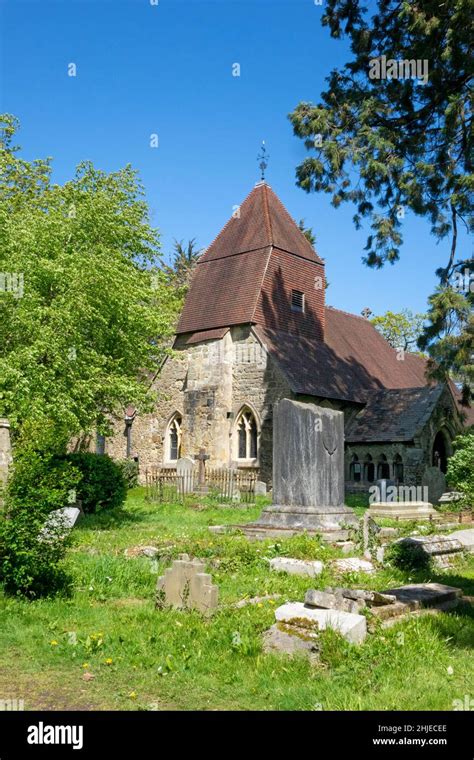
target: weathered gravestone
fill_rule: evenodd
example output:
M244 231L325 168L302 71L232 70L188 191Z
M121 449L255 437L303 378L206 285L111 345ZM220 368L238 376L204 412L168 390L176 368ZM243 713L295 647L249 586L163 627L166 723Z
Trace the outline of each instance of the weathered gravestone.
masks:
M6 485L10 465L12 464L12 455L10 437L10 427L8 419L4 418L0 418L0 508L3 504L2 493Z
M191 560L187 557L174 561L171 567L165 571L165 575L158 578L157 584L156 607L161 608L168 606L180 609L196 609L206 615L210 615L217 606L218 602L218 587L212 584L211 575L205 573L205 564L197 559Z
M428 467L423 474L422 485L428 487L428 498L431 503L437 504L446 490L446 479L444 474L438 467Z
M182 493L192 493L194 488L194 471L195 465L194 460L189 457L183 457L178 460L176 466L177 475L182 478Z
M344 444L343 413L314 405L284 399L275 404L273 419L273 504L265 508L257 522L242 526L242 530L250 537L260 538L302 532L327 534L334 540L347 538L347 527L358 525L358 520L353 511L344 505Z

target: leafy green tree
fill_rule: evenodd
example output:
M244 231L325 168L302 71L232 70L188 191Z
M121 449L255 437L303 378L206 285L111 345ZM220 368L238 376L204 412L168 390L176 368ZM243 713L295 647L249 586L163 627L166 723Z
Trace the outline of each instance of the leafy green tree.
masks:
M452 0L448 2L396 0L378 0L375 13L369 18L367 8L358 0L327 0L322 21L334 38L350 37L352 57L342 69L332 71L319 103L301 102L290 115L295 134L304 140L310 154L297 168L297 182L304 190L329 193L336 208L345 201L355 205L354 225L359 229L365 219L370 225L363 261L373 268L398 260L402 241L401 227L406 214L413 213L428 220L433 235L439 240L449 237L451 242L449 258L437 271L442 289L453 288L453 278L473 264L466 254L459 256L458 228L461 223L470 231L474 225L472 198L474 185L473 166L472 49L472 0ZM451 367L464 363L464 358L443 353L443 343L435 350L435 344L444 332L436 333L436 326L453 318L448 299L441 291L433 303L435 323L424 345L438 362L445 377ZM459 344L473 347L472 334L461 320Z
M316 236L312 228L306 226L304 218L299 221L298 226L301 232L302 232L313 247L316 245Z
M189 286L195 267L200 256L200 252L196 248L196 243L194 238L188 241L187 246L184 246L183 241L174 240L174 249L173 260L171 266L165 265L163 268L172 286L178 289L182 292L187 290Z
M406 350L412 350L417 347L417 342L423 330L423 325L427 315L421 314L413 314L409 309L405 309L398 313L388 311L383 315L372 318L371 322L389 343L393 348Z
M20 444L21 431L40 448L42 439L61 450L71 437L95 429L107 434L111 416L129 403L145 407L150 401L147 379L164 355L180 301L161 270L158 232L150 226L141 184L130 166L109 174L94 168L90 162L80 164L73 178L62 186L52 182L50 160L25 161L12 143L19 124L13 116L0 116L0 355L0 415L10 418L14 443Z
M453 441L454 453L448 460L447 475L447 480L450 486L463 493L464 497L462 501L463 506L474 507L474 430L472 429L468 432L458 437Z

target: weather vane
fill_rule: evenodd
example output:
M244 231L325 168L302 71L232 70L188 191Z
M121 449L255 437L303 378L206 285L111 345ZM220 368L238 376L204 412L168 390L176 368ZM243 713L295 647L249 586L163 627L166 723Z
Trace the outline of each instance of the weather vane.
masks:
M263 139L260 151L257 157L258 162L259 160L259 165L261 172L261 180L264 181L265 177L265 171L268 165L268 160L270 156L267 153L265 145L265 141Z

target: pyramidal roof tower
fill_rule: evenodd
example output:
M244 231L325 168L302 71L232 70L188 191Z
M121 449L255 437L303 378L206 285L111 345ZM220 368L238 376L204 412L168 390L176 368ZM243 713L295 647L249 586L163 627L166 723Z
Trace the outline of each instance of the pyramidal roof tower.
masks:
M257 184L198 261L177 330L178 334L200 332L225 328L240 324L255 324L322 339L324 332L324 264L276 195L264 181ZM300 300L295 308L295 298Z

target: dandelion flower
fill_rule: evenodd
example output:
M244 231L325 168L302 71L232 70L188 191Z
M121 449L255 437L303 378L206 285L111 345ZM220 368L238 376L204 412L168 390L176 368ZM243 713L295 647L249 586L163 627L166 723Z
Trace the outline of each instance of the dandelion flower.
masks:
M106 658L105 661L104 661L106 665L111 665L113 663L113 659L111 658Z
M55 640L51 640L53 641L50 641L50 645L53 646L57 646L58 644L59 643Z
M136 699L137 695L138 694L134 691L133 691L129 694L129 698L134 699Z
M85 662L87 663L83 663L82 665L82 669L83 668L85 669L89 667L89 663Z

